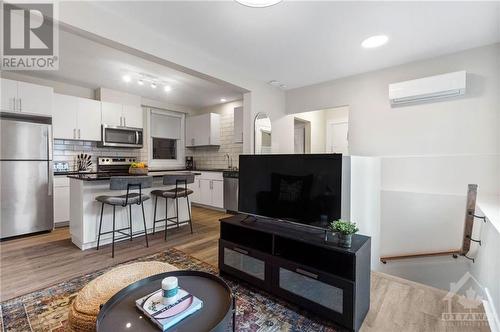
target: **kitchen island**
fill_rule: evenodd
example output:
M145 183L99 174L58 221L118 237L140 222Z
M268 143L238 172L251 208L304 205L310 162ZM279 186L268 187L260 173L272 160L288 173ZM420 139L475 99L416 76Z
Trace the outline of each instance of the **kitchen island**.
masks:
M83 251L97 246L97 240L101 208L101 203L94 198L101 195L123 195L127 191L109 190L111 175L102 173L93 174L85 174L69 175L70 181L70 220L69 225L72 242ZM151 196L150 191L158 189L172 189L176 186L164 186L162 180L163 175L168 173L185 174L187 172L149 172L154 178L152 187L143 189L142 193ZM128 207L116 206L116 229L128 227L130 217ZM134 233L138 233L144 229L140 205L132 205L132 229ZM144 202L144 208L146 220L146 225L148 234L152 232L154 207L154 197ZM187 205L187 199L179 198L179 213L180 227L188 226L188 209L192 207ZM102 233L112 230L112 214L113 208L105 204L103 216ZM165 218L165 199L159 197L156 215L156 220ZM175 200L168 199L168 206L169 217L175 216ZM101 235L100 245L111 243L112 234ZM157 223L155 229L159 231L164 231L164 223ZM169 229L178 226L169 224Z

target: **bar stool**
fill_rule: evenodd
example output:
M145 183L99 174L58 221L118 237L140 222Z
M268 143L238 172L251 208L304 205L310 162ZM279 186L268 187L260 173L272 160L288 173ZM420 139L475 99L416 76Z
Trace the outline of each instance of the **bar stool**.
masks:
M153 176L117 176L110 179L110 190L126 190L126 194L117 196L103 195L94 198L98 201L102 203L101 210L99 227L99 231L96 250L99 250L100 239L101 235L112 233L112 256L114 259L114 248L115 240L120 240L125 238L129 238L131 242L134 234L132 230L132 205L134 204L141 205L144 226L144 230L135 234L140 234L144 233L147 248L149 246L147 237L145 216L143 202L151 198L148 195L142 194L142 189L152 187ZM115 214L116 206L129 207L129 213L130 217L129 222L129 227L118 229L115 228ZM101 232L104 207L105 204L113 206L113 227L112 231L105 232ZM119 238L115 238L115 233L119 233L125 236ZM138 192L130 192L134 188L138 189ZM128 233L124 232L128 229Z
M155 196L154 212L153 219L153 235L155 232L155 225L159 222L165 222L165 233L164 238L167 239L167 228L169 224L169 221L176 225L178 229L180 223L179 218L179 211L178 198L186 198L187 202L189 219L188 220L190 227L191 234L193 234L192 221L190 208L189 197L194 191L186 187L188 186L186 185L194 182L194 174L190 173L171 173L163 176L163 185L175 185L175 189L163 190L155 190L151 191L151 195ZM165 198L165 219L156 220L156 215L158 198ZM176 216L168 218L168 199L175 199L176 209Z

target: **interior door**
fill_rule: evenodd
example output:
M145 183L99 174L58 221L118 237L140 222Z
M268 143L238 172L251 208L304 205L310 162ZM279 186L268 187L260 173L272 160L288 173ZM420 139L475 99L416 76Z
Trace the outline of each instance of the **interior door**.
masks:
M54 138L63 139L77 139L77 134L76 130L77 128L77 122L78 100L79 98L71 96L56 94L54 94L54 106L52 120L53 130L53 134Z
M0 88L1 92L1 110L6 111L14 111L15 98L17 98L17 81L10 80L6 79L1 79L1 84Z
M102 116L102 124L108 125L111 126L122 126L122 114L123 106L120 104L113 103L107 102L101 102Z
M327 151L331 153L337 153L348 154L348 122L342 122L338 123L329 123L327 129Z
M101 141L101 103L98 101L82 98L78 98L78 113L77 118L78 138L82 140L95 141Z
M20 100L20 105L21 112L31 113L41 115L48 116L52 116L53 104L53 89L49 87L23 82L18 82L18 97Z
M294 132L294 150L295 154L304 154L305 152L305 126L303 125L295 125Z

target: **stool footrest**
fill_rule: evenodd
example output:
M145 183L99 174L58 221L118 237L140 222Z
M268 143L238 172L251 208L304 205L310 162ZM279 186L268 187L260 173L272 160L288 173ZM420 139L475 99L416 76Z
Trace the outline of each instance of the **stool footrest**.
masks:
M102 232L100 233L101 235L110 234L114 232L123 233L123 231L128 230L129 230L128 226L127 228L117 229L113 231L113 230L105 232ZM129 235L131 234L126 234Z

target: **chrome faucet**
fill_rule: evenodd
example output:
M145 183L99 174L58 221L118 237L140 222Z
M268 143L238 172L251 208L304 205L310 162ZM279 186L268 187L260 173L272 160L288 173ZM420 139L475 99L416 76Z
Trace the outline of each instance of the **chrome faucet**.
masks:
M229 154L226 153L225 156L227 159L227 167L230 171L232 168L232 160L229 155Z

